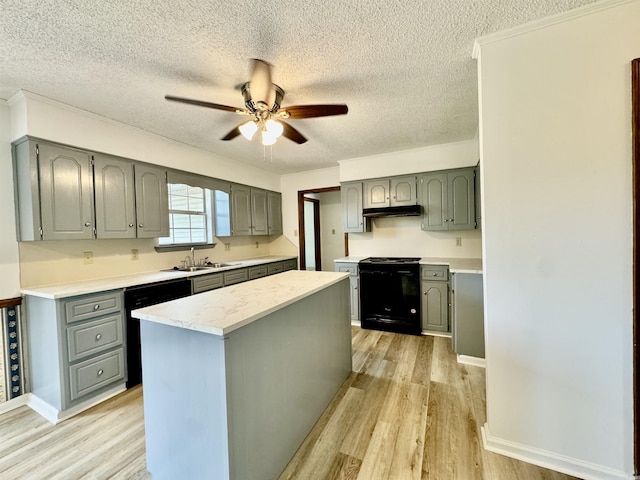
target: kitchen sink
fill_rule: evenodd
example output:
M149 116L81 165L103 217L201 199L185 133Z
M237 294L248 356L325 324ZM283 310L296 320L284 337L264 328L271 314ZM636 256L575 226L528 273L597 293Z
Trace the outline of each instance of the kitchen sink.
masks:
M192 267L171 267L173 268L162 270L165 271L188 272L192 272L204 270L211 270L215 268L214 266L194 266Z

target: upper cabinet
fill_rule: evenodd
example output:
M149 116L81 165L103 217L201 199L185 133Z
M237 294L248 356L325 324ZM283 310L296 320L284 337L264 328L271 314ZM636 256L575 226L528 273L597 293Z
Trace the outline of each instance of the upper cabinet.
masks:
M231 188L231 236L252 235L282 235L281 193L279 193L232 183Z
M138 238L150 238L165 237L169 235L168 195L167 188L166 171L158 167L140 164L135 164L135 187L137 230L137 234Z
M416 205L417 201L416 176L405 176L403 177L394 177L387 179L381 179L368 181L364 182L364 208L380 208L397 206Z
M163 169L107 155L93 153L69 147L33 139L27 139L14 145L14 171L16 190L17 230L20 241L41 240L59 240L105 238L142 238L166 236L169 232L166 174Z
M277 192L267 191L267 203L268 235L283 235L282 214L282 205L281 194Z
M348 182L341 184L341 199L342 221L342 228L344 232L353 233L370 231L370 219L362 217L363 205L363 182Z
M423 207L423 213L422 230L467 230L476 228L475 197L475 173L474 168L462 169L424 174L420 176L420 202Z

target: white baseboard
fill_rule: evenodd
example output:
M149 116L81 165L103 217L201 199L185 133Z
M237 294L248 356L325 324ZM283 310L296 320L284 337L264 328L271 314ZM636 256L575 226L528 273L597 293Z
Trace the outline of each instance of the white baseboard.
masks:
M488 425L486 424L481 428L483 445L486 450L539 466L577 477L586 480L633 480L634 475L574 458L562 455L494 437L490 436Z
M480 367L482 368L486 368L486 360L483 358L457 354L457 363L462 364Z
M357 320L351 320L351 326L360 327L361 327L361 321Z
M33 410L51 423L56 424L80 413L126 390L126 385L123 383L108 390L99 395L66 410L61 411L46 402L35 395L31 393L27 405Z
M0 415L20 407L21 406L28 405L31 395L29 392L12 399L0 404Z
M428 331L424 330L420 333L424 336L433 336L438 337L451 338L452 334L449 332L440 332Z

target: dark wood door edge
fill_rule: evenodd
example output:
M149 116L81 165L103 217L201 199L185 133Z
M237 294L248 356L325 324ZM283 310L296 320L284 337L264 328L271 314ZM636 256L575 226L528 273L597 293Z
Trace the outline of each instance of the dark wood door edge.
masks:
M640 105L640 59L634 59L631 64L632 88L632 157L633 211L633 355L634 429L634 466L635 476L640 474L640 374L639 370L640 366L640 334L638 322L638 302L640 287L639 271L640 255L638 244L640 233Z
M16 306L21 305L22 301L22 297L17 297L9 299L4 299L0 300L0 308L7 308Z

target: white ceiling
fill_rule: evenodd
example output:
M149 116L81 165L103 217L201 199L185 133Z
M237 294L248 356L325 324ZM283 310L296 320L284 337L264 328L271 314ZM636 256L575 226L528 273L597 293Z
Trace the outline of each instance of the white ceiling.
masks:
M108 2L85 0L1 0L0 5L0 98L7 99L22 89L237 160L282 173L334 166L338 160L471 139L477 131L477 71L471 55L474 38L594 2L590 0L257 0L115 0ZM291 124L310 140L301 146L282 138L272 149L273 162L263 160L263 148L255 138L251 143L241 137L225 143L218 139L245 119L236 114L165 101L165 93L239 107L244 103L238 87L249 79L249 58L263 58L274 66L273 81L286 91L283 106L320 103L347 103L350 112L346 116L291 120Z

